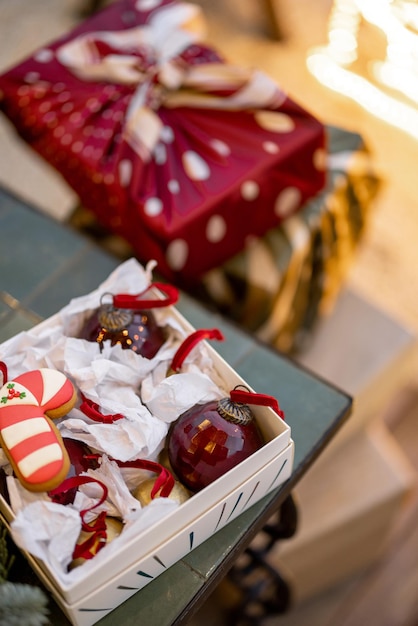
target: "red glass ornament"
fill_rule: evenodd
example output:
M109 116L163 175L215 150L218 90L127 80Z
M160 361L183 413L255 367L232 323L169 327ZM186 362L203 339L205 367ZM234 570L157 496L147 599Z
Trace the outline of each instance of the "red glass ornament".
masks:
M63 438L63 442L70 458L70 469L66 478L78 476L89 469L97 469L99 466L97 455L93 454L86 444L80 441L68 438ZM76 494L77 488L76 486L64 492L59 492L52 495L50 491L49 495L54 502L64 505L72 503Z
M111 296L111 303L101 302L100 306L86 323L81 332L80 337L89 341L96 342L102 347L104 341L110 340L112 346L118 344L124 349L131 349L137 353L149 359L153 358L167 338L165 329L158 325L151 309L165 307L175 303L178 299L178 289L168 284L154 283L143 292L137 295L123 294L114 295L110 294L103 294L102 299L106 296ZM152 287L157 288L164 294L165 298L145 297Z
M166 335L164 329L158 325L151 311L133 311L118 309L106 303L98 309L87 322L81 333L80 337L89 341L101 344L105 341L110 341L112 346L120 344L123 349L131 349L137 353L149 359L153 358L166 340Z
M168 452L169 460L174 472L182 483L192 491L199 491L255 452L263 445L264 441L249 405L234 402L228 397L217 401L196 405L184 413L180 417L171 427L168 438Z

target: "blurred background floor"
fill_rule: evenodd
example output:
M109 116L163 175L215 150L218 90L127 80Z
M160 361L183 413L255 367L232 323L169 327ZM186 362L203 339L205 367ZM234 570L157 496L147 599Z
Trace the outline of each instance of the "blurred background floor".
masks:
M269 3L252 0L200 0L208 22L208 40L219 48L228 59L239 64L259 67L279 82L289 95L318 117L322 122L343 127L361 134L372 152L375 168L386 181L372 212L369 226L348 277L348 286L415 334L418 330L418 201L415 172L418 155L418 140L404 131L382 121L353 101L319 83L308 71L306 62L310 49L326 44L329 19L333 3L329 0L273 0ZM418 610L412 591L417 580L413 559L418 543L416 517L401 524L385 558L375 567L312 599L288 615L270 620L265 625L356 626L367 623L383 626L418 626ZM0 0L0 72L38 47L67 31L80 20L85 4L82 0ZM0 118L0 184L24 197L40 209L59 220L67 221L76 204L77 198L56 173L18 140L7 121ZM402 419L392 419L392 430L412 464L418 470L416 448L418 444L415 425L418 416L416 391L412 389L402 408ZM229 623L219 610L227 600L228 590L221 586L195 619L200 625ZM386 607L394 602L397 607L396 617ZM394 573L401 585L392 585Z

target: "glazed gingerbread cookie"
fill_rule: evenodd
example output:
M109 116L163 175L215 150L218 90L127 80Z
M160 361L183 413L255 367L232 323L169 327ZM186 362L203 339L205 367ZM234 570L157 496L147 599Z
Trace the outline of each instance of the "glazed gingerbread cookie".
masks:
M4 383L0 391L0 444L12 466L16 476L25 488L34 492L49 491L58 486L67 476L71 464L59 431L51 420L62 417L75 406L76 398L76 391L70 380L61 372L47 368L30 371L18 376L12 381L7 382L7 370L4 363L0 363Z

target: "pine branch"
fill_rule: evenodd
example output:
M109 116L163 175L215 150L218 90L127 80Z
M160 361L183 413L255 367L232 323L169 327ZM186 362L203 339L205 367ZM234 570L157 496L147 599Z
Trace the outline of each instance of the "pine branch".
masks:
M3 523L2 523L0 519L0 583L3 583L7 580L9 571L13 563L15 557L12 555L9 556L7 544L7 530Z

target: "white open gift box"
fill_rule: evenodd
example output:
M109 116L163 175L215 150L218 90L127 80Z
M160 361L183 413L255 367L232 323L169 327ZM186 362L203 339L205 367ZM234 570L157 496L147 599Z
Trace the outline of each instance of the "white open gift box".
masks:
M67 572L68 559L58 563L60 555L42 555L23 544L17 519L34 504L43 506L46 502L19 502L22 488L10 505L0 495L0 510L4 519L11 527L13 537L39 576L73 624L77 626L88 626L96 622L209 537L288 478L292 470L294 449L289 426L269 407L251 406L266 443L256 452L182 504L163 498L154 499L151 504L139 509L118 537L108 544L92 559L71 571ZM10 373L9 379L29 369L52 367L65 372L84 393L94 393L94 383L97 389L109 389L108 358L115 359L116 371L126 372L125 366L138 369L148 381L148 396L151 381L157 389L162 380L154 372L165 371L180 341L195 330L173 306L158 310L161 323L171 326L175 340L161 348L153 365L131 351L108 347L103 350L104 354L92 357L88 351L98 346L76 338L77 331L90 310L97 306L103 292L136 294L150 284L153 265L145 269L132 259L121 265L94 293L73 301L61 311L30 331L17 335L0 346L0 360L6 362ZM197 404L193 394L207 391L208 399L224 396L237 385L249 386L219 355L213 347L204 340L184 363L184 384L196 382L196 371L202 376L203 387L191 385L190 395L180 392L182 403ZM80 427L79 412L77 407L57 424L63 435L68 429L66 424L72 424L71 437L79 438L104 454L103 441L95 426ZM154 460L165 443L155 442L152 437L135 440L135 431L132 439L122 452L126 460L147 455ZM161 394L149 402L158 415ZM161 434L168 433L169 423L163 423ZM12 487L18 482L10 476L7 480ZM78 369L81 360L86 367ZM107 410L116 408L107 404ZM183 404L178 416L185 410Z

